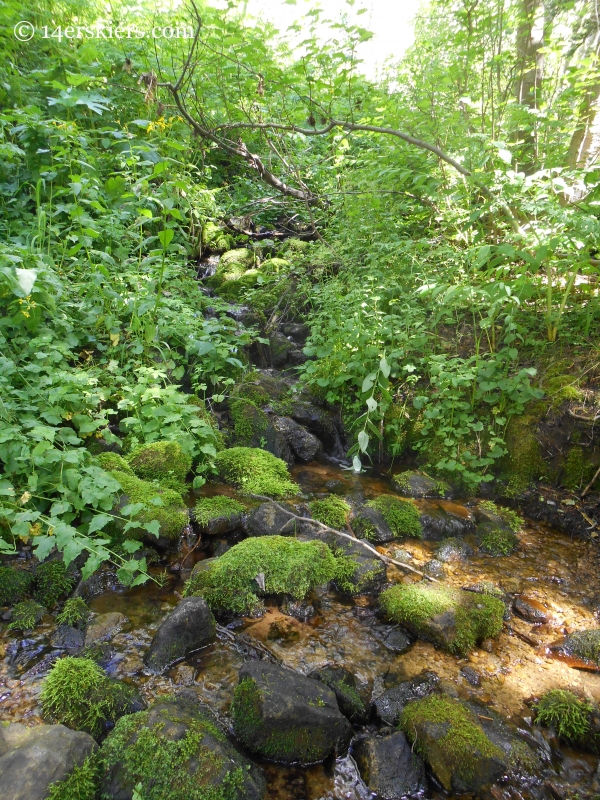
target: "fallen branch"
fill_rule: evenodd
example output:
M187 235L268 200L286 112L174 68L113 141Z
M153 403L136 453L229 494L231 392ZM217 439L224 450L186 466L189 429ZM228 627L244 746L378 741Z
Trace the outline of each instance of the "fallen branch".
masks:
M270 497L253 494L249 495L256 499L272 503L278 509L292 518L318 527L325 531L358 544L387 565L391 564L400 568L416 574L434 583L440 583L436 579L404 563L391 558L380 553L373 547L365 541L341 532L326 525L317 520L310 518L297 515L285 508Z

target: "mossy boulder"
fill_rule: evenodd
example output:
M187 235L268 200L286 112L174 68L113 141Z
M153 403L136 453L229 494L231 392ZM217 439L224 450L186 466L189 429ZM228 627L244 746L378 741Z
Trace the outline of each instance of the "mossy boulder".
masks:
M304 427L300 425L290 418L285 416L274 417L273 425L282 435L290 448L300 461L309 462L315 459L323 451L323 446L320 440L313 434Z
M483 639L495 636L501 631L505 609L504 603L496 598L462 591L444 586L423 582L409 585L398 584L380 594L380 603L385 614L393 621L403 625L420 637L458 655L465 655Z
M123 533L124 521L121 517L121 510L127 506L143 503L144 507L133 515L133 519L140 524L147 524L157 520L159 540L152 534L141 528L134 528L127 531L127 538L146 538L152 545L177 540L189 521L188 513L180 493L170 489L160 489L154 484L126 473L116 471L111 473L120 484L122 491L117 508L115 510L113 527L119 535Z
M256 613L263 608L260 596L286 594L298 599L303 599L313 586L325 584L334 579L338 573L338 563L325 543L317 541L301 542L295 539L281 536L265 536L245 539L218 558L212 560L209 568L194 572L185 587L185 596L203 596L213 611L243 614Z
M247 510L245 505L237 500L226 495L216 495L212 497L201 497L195 505L194 517L202 533L212 536L223 536L241 527L243 514Z
M400 726L417 752L425 758L431 769L446 791L458 794L477 792L495 781L503 775L508 765L507 758L503 750L489 739L473 713L457 699L433 694L426 698L409 703L402 712Z
M390 542L395 538L393 532L381 512L372 507L366 506L353 513L351 523L352 529L358 538L364 539L373 544L384 544Z
M233 237L213 222L209 221L202 226L201 242L203 251L209 251L212 253L223 253L231 249L233 242Z
M232 274L238 269L246 270L254 266L255 260L255 256L252 251L244 248L239 248L230 250L221 257L219 265L219 269L225 273Z
M387 726L396 726L399 722L402 712L409 702L429 696L438 688L439 678L435 672L426 671L417 675L411 679L385 690L374 702L375 711L379 720Z
M12 605L22 600L29 592L32 586L34 580L33 576L29 571L21 569L16 569L12 567L0 567L0 605Z
M101 788L103 797L118 798L132 797L136 786L143 800L261 800L265 792L265 781L261 770L239 753L213 721L203 714L196 703L184 696L162 698L149 709L120 719L104 744L101 753Z
M176 661L209 644L216 638L216 627L214 618L204 599L200 597L186 597L179 604L163 621L154 635L151 645L144 658L145 663L152 671L161 672Z
M285 536L294 536L307 530L309 523L302 523L290 515L298 512L288 503L279 503L280 508L269 502L264 502L245 516L243 522L243 527L246 534L251 537L280 535Z
M242 301L246 292L256 286L260 272L256 269L249 269L239 277L234 279L224 280L220 285L218 289L219 295L224 299L234 303Z
M454 496L454 492L450 486L445 482L431 477L423 472L409 470L396 474L392 476L392 482L393 488L405 497L416 498L444 498L448 499Z
M551 646L551 650L552 654L567 661L574 662L574 666L580 666L598 671L600 671L600 629L590 629L573 632Z
M368 721L369 711L369 706L364 697L355 675L345 668L337 666L327 666L309 673L308 677L322 682L334 692L340 711L354 724L364 724Z
M413 537L422 538L422 528L419 511L415 504L392 495L383 494L367 503L367 507L374 509L380 513L391 530L395 538Z
M242 447L234 447L218 453L215 459L215 465L219 476L222 480L235 486L243 493L265 495L277 499L290 497L298 493L300 487L291 480L286 463L267 451L256 448Z
M273 425L266 413L250 400L239 397L229 400L229 410L233 425L233 445L245 447L260 448L266 450L291 465L294 460L283 436Z
M476 533L477 543L482 551L492 556L507 556L512 554L518 547L518 539L511 529L505 526L495 524L488 521L477 526Z
M185 479L192 466L192 459L190 455L184 452L179 443L175 441L159 441L140 445L128 454L127 461L137 477L147 481L156 481L163 487L179 490L185 487Z
M591 749L596 749L600 743L600 726L598 722L598 709L588 701L579 698L570 690L555 689L546 693L533 705L536 723L553 729L558 737L566 743Z
M26 632L34 629L41 620L46 612L44 606L34 600L29 599L16 604L13 609L11 615L11 620L8 627L9 630L16 630Z
M128 474L133 475L135 474L128 462L124 457L114 452L108 451L96 456L96 460L103 469L110 472L115 471L119 471Z
M260 661L246 663L239 672L239 683L235 691L231 711L235 736L252 751L270 759L286 763L300 762L304 764L322 761L331 754L345 755L353 733L351 725L339 710L334 692L322 683L303 676L283 667Z
M309 503L310 512L313 518L332 528L340 530L345 529L351 509L348 503L341 498L334 495L331 495L325 498L314 500Z
M502 470L506 479L506 486L505 493L507 497L517 497L524 493L533 483L546 476L547 466L544 460L542 450L536 435L538 423L546 410L546 406L542 403L532 403L526 413L520 416L513 416L508 425L506 435L507 456L503 459Z

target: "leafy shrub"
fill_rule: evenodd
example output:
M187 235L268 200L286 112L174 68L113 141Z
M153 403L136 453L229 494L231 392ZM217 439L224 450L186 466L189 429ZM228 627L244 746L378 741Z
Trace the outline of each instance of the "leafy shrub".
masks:
M62 560L55 559L41 563L37 568L34 575L35 585L35 589L34 594L35 598L47 608L52 608L60 599L71 591L75 584L75 578L69 571Z
M69 625L73 627L80 628L84 627L89 617L90 613L89 607L83 598L75 597L67 600L62 610L57 616L57 623L62 624Z
M9 630L13 630L28 631L34 629L37 624L42 618L46 612L45 608L37 602L33 600L29 600L16 604L12 611L11 621L8 627Z
M347 502L334 495L332 495L323 499L311 501L309 504L310 511L313 517L323 523L335 529L344 529L351 509Z
M221 479L238 487L243 493L265 495L278 499L282 499L297 494L299 487L290 478L285 462L266 451L257 448L235 447L220 452L215 459L215 464L218 474Z
M111 680L95 662L88 658L66 657L56 662L45 680L40 699L45 717L75 730L82 730L95 737L101 734L107 722L113 722L126 713L131 703L133 692L131 688L118 681Z
M392 495L381 495L373 500L368 502L367 506L380 512L396 537L411 536L422 538L422 529L419 511L415 504L409 501L403 500Z

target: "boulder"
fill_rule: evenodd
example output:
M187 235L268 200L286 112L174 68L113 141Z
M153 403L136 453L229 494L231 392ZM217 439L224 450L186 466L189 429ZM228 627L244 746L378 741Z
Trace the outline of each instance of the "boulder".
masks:
M304 462L309 462L315 459L323 450L323 446L320 440L306 428L299 424L289 417L275 417L273 421L274 427L282 434L291 450L294 452L298 459Z
M241 668L232 706L233 727L236 737L250 750L267 758L286 763L312 763L321 761L331 754L342 755L346 752L353 733L351 725L339 710L334 692L322 683L303 676L283 667L261 661L247 663Z
M120 632L124 624L129 622L128 618L124 615L118 612L109 612L107 613L98 615L91 620L87 626L85 638L85 646L88 647L104 641L107 641Z
M455 537L442 540L436 549L436 559L444 563L461 562L465 562L469 556L473 556L473 549L464 540Z
M291 351L296 350L294 343L281 333L275 332L269 336L269 351L270 363L272 367L277 368L282 367L286 362Z
M422 525L423 537L426 540L440 541L444 539L461 536L474 530L474 518L471 512L463 506L445 502L435 503L431 502L424 505L420 520Z
M337 427L330 412L311 403L301 401L294 404L291 415L292 419L312 432L323 444L328 454L341 458L345 457L345 451L343 447Z
M254 402L243 397L233 397L228 402L229 412L233 423L232 442L233 446L259 448L267 451L284 461L289 465L294 464L294 458L284 436L275 427L267 414L257 406Z
M53 648L71 650L76 650L84 646L85 640L85 635L83 631L69 625L61 624L51 636L50 643Z
M600 671L600 629L590 629L573 632L551 646L550 651L553 656L566 661L572 666L591 670Z
M310 528L309 523L302 523L296 520L269 502L265 502L244 517L243 524L244 531L249 537L261 536L284 535L293 536ZM283 502L278 504L294 513L298 513L290 504Z
M424 764L421 758L413 752L403 733L397 731L387 734L373 735L360 739L353 745L352 754L356 762L363 780L371 792L376 796L377 800L399 800L424 793L427 787Z
M308 677L320 681L330 688L335 694L340 711L353 723L359 724L368 722L369 709L361 694L356 677L349 671L342 667L327 666L309 673Z
M384 638L383 643L386 648L392 652L399 653L404 653L412 646L414 639L410 638L404 631L399 628L393 628Z
M144 659L145 664L155 672L161 672L176 661L209 644L216 639L216 627L214 618L205 600L201 597L188 597L183 599L161 624L154 636L149 650Z
M140 784L139 795L149 800L188 800L192 797L226 797L230 800L262 800L266 786L263 772L235 748L213 721L201 712L192 690L183 689L178 696L164 698L155 703L149 710L123 718L117 724L103 746L103 774L101 780L102 795L118 800L131 800L135 788Z
M431 477L422 472L414 471L406 471L392 475L392 486L399 493L405 497L418 498L444 498L448 499L455 496L455 491L445 482Z
M365 506L353 514L351 522L352 528L357 537L365 539L374 544L384 544L393 540L395 535L384 518L381 512L373 508Z
M409 702L429 696L436 688L439 682L439 678L435 672L426 671L409 680L387 690L375 700L374 705L378 718L384 723L391 726L397 725L404 708Z
M93 738L86 733L71 730L63 725L41 725L31 728L19 723L13 723L0 727L0 783L2 800L46 800L51 785L68 777L75 767L80 767L89 756L95 751L97 746Z

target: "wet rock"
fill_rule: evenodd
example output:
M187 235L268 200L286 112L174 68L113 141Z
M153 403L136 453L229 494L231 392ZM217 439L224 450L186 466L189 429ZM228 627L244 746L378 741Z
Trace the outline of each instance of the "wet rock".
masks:
M340 480L334 479L326 482L325 487L330 493L338 495L344 495L346 492L346 486L344 482Z
M308 356L304 353L302 349L298 348L294 348L288 352L287 363L291 366L299 366L304 363L308 360Z
M339 710L335 694L322 683L300 675L286 668L264 662L249 662L241 668L232 706L233 727L236 736L248 749L265 757L286 763L312 763L321 761L332 753L343 755L347 750L352 734L352 726Z
M399 653L404 653L412 646L414 639L410 638L401 628L395 628L384 638L383 643L386 648L392 652Z
M314 606L310 603L304 600L295 600L289 597L286 597L280 607L282 613L302 622L305 622L314 616L316 612Z
M310 329L306 324L298 323L285 323L281 327L283 334L293 340L296 345L303 347L310 333Z
M263 772L238 751L226 738L212 720L203 714L194 700L192 691L183 689L178 696L161 699L148 710L120 720L103 746L104 768L101 783L102 794L117 800L130 800L138 783L143 798L151 788L155 796L168 797L172 800L190 800L190 786L197 790L197 795L219 796L223 785L228 786L228 796L233 800L262 800L266 786ZM173 745L189 736L189 744L175 752ZM153 757L148 757L149 747ZM187 774L182 782L182 772Z
M265 502L244 517L243 524L244 532L250 537L281 535L293 536L306 531L313 531L309 523L302 523L291 517L272 503ZM288 503L280 502L279 505L293 513L299 513Z
M129 620L126 616L118 612L109 612L107 613L98 615L89 622L86 630L85 641L85 646L90 647L100 642L107 641L115 636Z
M481 679L479 674L472 667L468 666L461 667L460 673L471 686L477 687L481 685Z
M241 528L242 526L242 513L231 513L211 518L205 523L197 523L201 533L205 535L219 537L225 536Z
M409 680L402 683L397 686L387 690L375 700L374 705L378 717L382 722L392 726L397 725L406 703L429 696L439 684L439 678L435 672L426 671Z
M600 671L600 628L573 632L561 640L551 645L550 650L551 655L568 662L571 666Z
M482 551L493 556L506 556L512 554L516 549L518 545L518 538L506 523L502 522L499 524L492 522L484 522L477 525L476 532L476 537L477 543Z
M392 475L392 485L394 489L405 497L420 498L445 498L449 499L455 495L451 487L446 483L430 477L424 473L416 471L406 471Z
M174 670L173 679L176 685L185 686L190 686L194 684L196 675L196 671L191 665L181 664Z
M75 650L84 646L85 640L84 632L68 625L59 625L57 629L52 635L50 642L52 647L60 649Z
M428 575L439 580L443 579L447 576L447 572L442 562L437 559L432 559L423 565L422 571Z
M376 509L367 507L363 507L353 514L351 521L352 528L357 537L365 539L373 544L383 544L391 541L396 537L381 513Z
M269 337L269 357L270 365L275 368L280 368L285 364L291 351L296 349L293 343L284 335L278 332L274 332Z
M436 549L436 559L444 563L465 562L468 557L473 555L473 550L464 540L453 537L443 540Z
M323 446L320 440L306 428L299 424L289 417L275 417L273 421L273 425L284 437L288 445L300 461L309 462L315 459L323 451Z
M297 402L294 405L290 416L298 423L306 428L314 434L323 444L327 452L331 455L341 458L343 458L345 454L337 427L330 412L313 404L305 402Z
M74 594L88 600L98 595L117 590L121 585L116 574L116 569L112 567L104 567L93 575L82 582Z
M464 507L448 503L427 503L420 518L423 532L423 539L428 540L439 541L448 538L462 536L474 529L474 519L472 514Z
M413 560L413 556L405 549L399 548L394 551L394 559L403 563L409 563Z
M340 711L354 724L362 724L367 722L369 713L368 706L363 699L357 679L351 672L342 667L327 666L309 673L308 677L320 681L330 688L335 694Z
M537 600L522 595L515 598L513 602L513 609L516 614L524 620L533 624L544 624L550 622L552 618L551 613Z
M283 460L289 465L294 464L294 458L284 436L275 427L269 416L251 401L241 397L232 397L228 403L230 412L234 425L231 442L235 446L240 446L264 449Z
M19 673L26 669L37 657L45 648L43 641L32 639L15 640L10 641L6 648L6 653L12 674Z
M177 607L161 624L154 636L149 650L144 659L145 664L155 672L161 672L174 662L203 647L215 640L216 636L216 626L214 618L204 598L198 597L188 597L183 599Z
M95 741L86 733L73 731L62 725L41 725L31 728L19 723L13 723L0 727L0 781L2 800L46 800L50 785L66 778L76 766L80 766L97 748Z
M362 778L370 791L380 800L398 800L423 793L427 787L423 760L413 752L403 733L394 731L393 733L368 736L353 743L352 754L358 766Z

